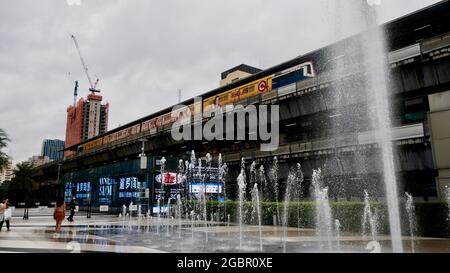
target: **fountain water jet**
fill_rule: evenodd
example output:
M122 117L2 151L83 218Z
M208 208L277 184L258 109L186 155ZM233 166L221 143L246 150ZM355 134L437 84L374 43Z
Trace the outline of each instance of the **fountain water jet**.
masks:
M244 175L245 170L241 167L241 171L237 179L238 188L239 202L239 212L238 210L239 216L239 247L242 248L243 234L243 226L242 228L244 217L243 209L244 201L244 196L246 187L245 174Z
M447 185L445 188L445 196L448 208L448 216L447 220L450 221L450 186Z
M300 235L300 199L302 195L302 189L304 178L303 172L300 163L297 163L296 178L296 194L295 199L297 202L297 226L298 232Z
M208 233L207 212L206 197L205 188L203 187L201 187L199 192L201 200L202 205L202 209L203 213L202 214L205 230L205 241L207 244L208 240Z
M161 213L160 198L158 198L157 201L158 212L157 225L157 234L159 234L160 227L161 223Z
M264 166L262 164L259 169L259 182L261 191L263 194L263 196L262 196L264 200L268 200L270 197L268 193L267 184L267 182L265 174Z
M227 223L228 237L230 237L230 228L229 230L230 224L230 214L228 214L227 217Z
M341 249L340 242L340 233L341 225L339 220L337 219L335 219L334 226L335 231L335 235L337 246L337 250L339 253Z
M127 208L125 204L122 207L122 229L126 228L125 227L126 216L126 212Z
M150 211L147 211L146 218L146 223L147 225L146 232L149 232L150 224L150 216L151 218L150 213Z
M371 236L372 236L372 241L376 241L376 239L378 228L378 220L377 213L372 211L372 209L370 203L370 198L368 193L367 190L364 190L364 210L362 222L362 227L363 237L365 238L366 236L367 224L369 224Z
M164 207L164 202L165 196L164 198L165 190L164 177L165 169L165 165L166 161L165 157L162 157L160 161L161 166L160 164L161 183L161 188L162 190L160 198L162 203L158 204L163 206L161 207ZM161 210L160 208L160 212L161 214Z
M286 251L287 231L288 226L289 208L289 204L292 199L292 195L296 193L297 192L295 189L296 184L297 180L296 175L294 175L291 171L288 175L285 193L283 208L283 219L282 217L283 235L282 239L283 247L283 253L287 252Z
M405 195L406 198L405 207L407 213L409 226L410 235L411 245L411 252L414 253L415 251L414 241L415 223L415 216L414 212L415 208L413 201L412 195L406 192Z
M223 218L225 222L226 220L226 216L227 214L225 202L227 201L227 192L226 187L227 189L226 180L226 179L228 171L228 167L226 163L223 163L222 165L222 156L223 155L219 154L219 182L220 180L223 184L223 204L222 202L223 208ZM220 219L220 214L219 217Z
M314 192L315 206L316 230L317 236L320 241L326 240L328 244L328 247L331 251L332 245L332 234L333 228L331 210L328 197L328 188L322 186L321 169L316 169L318 170L313 170L312 180L312 184Z
M375 110L375 118L376 127L374 131L376 139L381 149L381 160L383 164L383 175L389 219L389 222L393 252L403 252L403 248L401 238L401 231L399 207L393 150L391 131L391 116L389 108L389 97L388 90L389 88L385 73L387 65L387 57L385 45L384 46L385 38L383 32L378 28L374 28L372 32L363 36L363 51L365 71L367 71L367 90L369 95L369 102ZM363 9L366 14L366 20L367 27L373 27L378 24L376 11L371 12L366 4Z
M273 159L273 164L272 168L270 172L270 177L274 186L275 197L277 213L277 226L280 222L281 223L280 215L279 200L279 190L278 171L278 160L276 156Z
M194 240L194 224L195 212L192 210L190 214L191 214L191 226L192 240Z
M255 183L252 190L251 194L252 198L253 211L252 215L256 214L257 216L256 220L257 220L258 227L259 231L259 248L261 253L263 251L262 240L262 227L261 212L260 195L259 197L258 185L259 184Z
M254 186L254 185L256 182L256 163L254 160L250 166L250 185L249 185L252 190Z
M167 209L167 219L169 222L167 226L166 233L167 236L169 236L169 225L172 225L172 221L171 221L173 217L171 215L171 198L169 197L167 205L168 206Z
M179 194L177 194L177 204L176 208L177 212L176 215L178 219L178 224L179 238L181 238L182 219L183 212L182 211L182 206L181 195Z
M391 116L389 106L390 95L388 91L390 88L386 73L388 67L385 43L384 30L378 27L378 16L376 7L369 6L365 0L349 0L345 1L336 1L335 8L338 12L334 17L338 20L334 24L338 30L343 28L341 24L346 20L352 19L352 24L348 24L345 28L358 28L357 31L368 30L359 37L358 43L347 45L348 50L343 53L342 51L334 52L331 59L335 64L333 77L338 80L342 75L342 71L356 70L364 80L352 83L362 85L358 90L361 95L360 102L364 103L365 107L359 110L364 112L369 121L365 120L353 119L352 115L346 115L347 122L342 122L341 127L335 125L335 133L339 134L341 129L351 123L355 133L365 130L371 130L373 139L378 145L380 155L377 161L381 163L380 173L384 184L386 201L388 210L390 232L393 252L402 252L401 230L398 197L391 132ZM334 92L336 97L335 102L337 111L348 108L347 101L351 101L345 92ZM355 169L362 167L367 169L374 164L361 157L356 160ZM347 58L347 62L337 61L340 57ZM349 88L343 88L346 92ZM344 94L341 98L339 94Z

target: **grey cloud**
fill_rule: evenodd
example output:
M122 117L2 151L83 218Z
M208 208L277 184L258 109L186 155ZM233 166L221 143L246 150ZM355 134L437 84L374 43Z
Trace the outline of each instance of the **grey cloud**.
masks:
M358 31L358 27L353 25L352 15L336 9L335 0L290 1L286 0L222 0L210 1L192 0L150 1L138 0L132 1L82 0L82 6L69 6L63 1L12 1L2 0L0 12L0 127L6 129L12 140L8 151L16 163L40 152L40 146L44 138L65 138L66 106L72 103L73 80L80 80L80 95L87 95L88 85L72 41L68 34L75 33L92 75L100 77L99 86L105 101L110 102L110 129L176 103L178 89L182 89L184 99L203 93L218 86L220 72L240 63L266 68L320 47ZM380 9L384 22L435 2L431 0L405 0L391 1L383 0ZM334 16L346 16L342 26L336 28Z

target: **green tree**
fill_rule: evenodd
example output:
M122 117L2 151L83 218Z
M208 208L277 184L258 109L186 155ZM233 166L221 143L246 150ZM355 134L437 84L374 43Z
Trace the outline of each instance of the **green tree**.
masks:
M32 179L32 173L33 165L29 162L23 162L17 164L15 169L13 171L14 177L11 182L9 188L9 194L12 199L16 202L24 201L27 202L32 197L34 192L38 189L38 183Z
M3 198L7 196L8 190L9 189L10 181L4 181L4 182L0 184L0 199L3 200Z
M7 166L9 158L9 157L1 150L7 146L7 142L10 141L6 133L3 129L0 128L0 171L5 167Z

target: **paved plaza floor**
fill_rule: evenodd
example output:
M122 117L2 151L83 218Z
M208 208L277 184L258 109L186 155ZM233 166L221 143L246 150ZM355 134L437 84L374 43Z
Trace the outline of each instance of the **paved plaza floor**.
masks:
M91 218L87 218L86 214L78 213L75 217L73 222L63 221L62 233L55 233L55 223L51 215L51 209L31 212L29 220L23 220L20 211L16 211L11 221L11 230L7 231L5 225L0 233L0 252L29 252L33 253L52 252L105 252L128 253L152 253L175 252L201 253L212 252L247 252L254 253L262 251L267 252L359 252L367 253L373 251L390 252L390 241L388 236L377 236L376 243L380 249L368 243L372 240L355 234L341 233L338 241L334 239L329 242L325 239L321 240L317 238L314 230L308 229L286 228L271 226L249 226L229 225L225 223L170 219L146 218L123 218L113 215L107 215L93 214ZM403 237L404 252L441 252L450 253L450 239L436 238L415 238L413 245L409 237Z
M98 252L116 252L120 253L135 252L144 253L161 252L161 251L147 247L124 244L117 244L114 240L93 234L92 231L102 228L99 226L114 224L117 220L117 216L99 215L94 215L89 220L86 215L74 216L74 222L64 221L61 234L55 233L55 222L51 216L32 216L27 220L23 220L22 217L13 217L11 220L11 230L7 231L5 225L0 233L0 252Z

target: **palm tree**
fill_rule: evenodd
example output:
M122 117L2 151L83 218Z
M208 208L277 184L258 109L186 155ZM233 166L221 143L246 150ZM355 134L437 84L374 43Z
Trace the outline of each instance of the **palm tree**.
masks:
M10 184L9 191L10 195L15 202L20 201L28 201L32 196L33 192L38 189L38 183L32 179L32 173L33 165L29 162L21 162L23 163L18 163L13 171L14 177Z
M6 133L3 129L0 128L0 171L5 167L7 166L9 158L2 150L3 147L4 149L7 145L7 142L10 141Z

